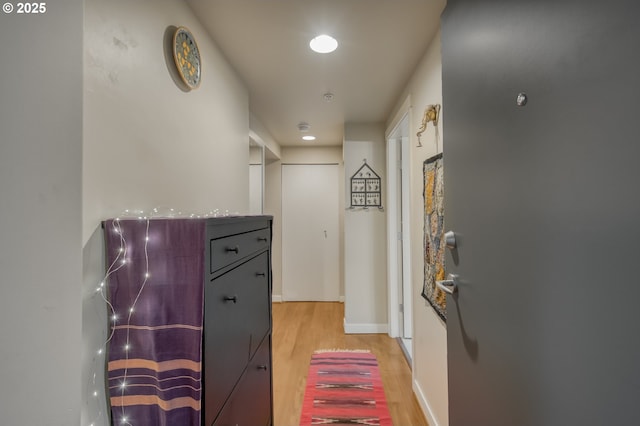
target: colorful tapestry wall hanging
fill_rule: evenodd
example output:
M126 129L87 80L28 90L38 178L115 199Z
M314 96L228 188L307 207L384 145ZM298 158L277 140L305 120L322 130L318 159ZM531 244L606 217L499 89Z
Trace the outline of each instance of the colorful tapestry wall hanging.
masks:
M441 318L446 321L446 294L436 286L436 280L445 280L445 271L444 258L445 254L444 227L444 211L443 164L442 153L425 160L423 169L424 179L424 280L422 296L426 298Z

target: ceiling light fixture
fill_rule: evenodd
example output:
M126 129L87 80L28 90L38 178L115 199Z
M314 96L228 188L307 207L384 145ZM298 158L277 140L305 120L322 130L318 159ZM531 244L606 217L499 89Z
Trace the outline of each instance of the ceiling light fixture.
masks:
M308 141L312 141L316 139L316 137L311 135L306 135L302 137L303 140Z
M311 49L316 52L321 53L328 53L332 52L338 48L338 42L334 38L328 35L323 34L316 37L311 40L309 44Z

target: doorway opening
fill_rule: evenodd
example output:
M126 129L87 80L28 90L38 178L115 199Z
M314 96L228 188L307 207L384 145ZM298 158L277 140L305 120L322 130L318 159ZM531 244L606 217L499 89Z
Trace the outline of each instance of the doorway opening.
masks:
M410 221L410 199L409 180L410 176L409 149L409 116L407 112L389 135L387 139L387 160L388 214L387 219L388 239L388 277L389 289L390 337L398 337L407 357L411 360L412 356L412 306L413 302L411 280L410 245L409 237Z

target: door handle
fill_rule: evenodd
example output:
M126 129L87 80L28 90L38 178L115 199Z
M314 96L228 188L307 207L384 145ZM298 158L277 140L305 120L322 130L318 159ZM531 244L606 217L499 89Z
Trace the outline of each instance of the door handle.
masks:
M436 285L443 291L449 294L453 295L457 290L458 279L458 275L454 274L448 274L447 280L437 280Z
M444 235L446 247L452 250L456 248L457 246L456 236L455 232L451 231L447 231Z

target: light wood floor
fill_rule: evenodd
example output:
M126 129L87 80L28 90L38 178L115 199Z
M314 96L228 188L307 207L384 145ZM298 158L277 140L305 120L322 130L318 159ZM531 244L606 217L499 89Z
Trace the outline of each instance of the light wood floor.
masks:
M314 350L323 349L367 349L377 356L387 401L394 426L428 426L412 391L410 369L400 347L396 341L385 334L355 335L345 335L343 331L344 305L340 303L316 302L273 303L273 375L274 397L274 426L298 426L299 422L310 358Z

